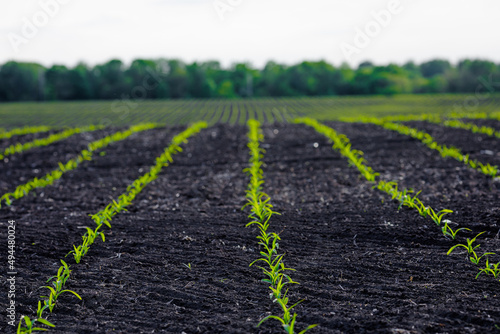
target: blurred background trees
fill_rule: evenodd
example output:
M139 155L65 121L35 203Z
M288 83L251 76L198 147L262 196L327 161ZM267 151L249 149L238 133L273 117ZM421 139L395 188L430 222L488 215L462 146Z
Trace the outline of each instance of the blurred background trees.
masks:
M159 99L303 96L362 95L380 94L387 95L407 93L484 93L500 90L500 65L486 60L463 60L455 65L446 60L437 59L418 64L410 62L403 65L391 64L384 66L378 66L368 61L363 62L356 69L344 64L337 67L324 61L306 61L290 66L270 61L261 69L253 68L249 63L237 63L228 68L223 68L218 61L198 62L187 64L177 59L136 59L127 67L122 61L115 59L106 63L91 67L83 63L71 68L58 64L48 68L38 64L10 61L0 66L0 101L86 100L93 99Z

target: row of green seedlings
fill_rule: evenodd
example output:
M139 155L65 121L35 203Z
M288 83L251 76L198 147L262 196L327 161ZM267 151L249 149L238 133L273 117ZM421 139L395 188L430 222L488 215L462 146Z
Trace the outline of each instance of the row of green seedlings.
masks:
M414 128L409 127L400 123L388 122L381 119L370 117L362 117L355 120L358 122L374 124L389 130L397 132L404 135L409 136L420 141L429 148L438 151L443 158L451 157L484 174L495 178L498 174L499 171L497 166L493 166L488 163L484 164L474 159L470 159L469 154L464 155L460 149L456 147L437 143L431 135L427 133Z
M384 121L399 122L420 121L424 121L448 127L470 131L473 133L480 134L488 135L488 136L500 138L500 131L498 131L494 128L486 126L479 126L473 123L469 122L464 122L458 119L447 119L441 116L432 114L423 114L421 115L404 115L390 116L382 118Z
M51 130L51 128L47 126L30 126L28 127L18 128L8 131L4 131L0 132L0 139L8 139L12 137L13 136L20 135L33 134L38 133L47 132Z
M500 111L495 111L497 112L487 112L489 113L483 112L452 112L446 115L448 118L461 119L489 119L496 120L500 121Z
M445 126L454 128L467 130L478 134L484 134L489 136L494 137L500 138L500 131L496 131L494 128L485 126L479 126L473 123L468 122L464 122L456 119L446 119L441 122L441 124Z
M271 291L269 295L272 300L280 306L283 312L282 317L275 315L269 315L262 319L257 326L259 326L265 321L269 319L274 319L279 321L286 333L292 334L295 333L295 326L297 313L291 313L292 309L302 301L300 301L291 306L288 305L289 300L288 295L288 285L293 284L298 284L286 272L295 270L286 267L283 261L284 254L279 254L279 244L280 238L278 234L274 232L269 232L270 219L275 214L280 214L274 211L268 195L263 192L264 177L262 167L263 164L262 159L265 152L259 145L264 139L260 124L257 120L252 119L248 121L248 147L250 155L250 166L243 171L249 175L250 179L246 192L247 203L242 208L250 207L252 213L248 216L251 220L245 227L257 226L260 232L257 238L262 249L259 253L262 257L252 262L250 265L261 262L265 265L259 267L267 277L263 282L268 283ZM301 334L318 325L311 325L299 332Z
M208 125L204 122L197 122L184 131L173 137L171 143L160 156L156 158L156 164L152 166L148 172L144 174L127 187L126 191L118 197L118 200L114 200L103 209L96 213L90 215L96 225L94 229L87 227L84 235L82 236L83 242L77 246L73 245L73 250L66 255L72 254L76 263L80 263L81 259L87 254L92 244L100 237L105 243L105 234L100 230L104 224L111 229L111 221L115 215L123 211L127 211L126 207L130 205L135 198L146 186L157 178L162 169L173 162L173 156L182 151L181 144L186 143L188 139L196 134ZM20 320L17 331L18 334L28 334L34 331L46 331L46 328L37 327L37 323L52 327L56 326L43 317L43 313L46 309L51 313L55 306L59 295L65 292L71 292L80 299L82 298L74 291L63 289L66 282L70 276L71 271L65 262L61 260L62 266L60 267L56 276L50 278L53 282L54 287L46 286L42 287L49 290L49 296L41 296L42 299L38 303L37 313L35 318L31 319L27 316L23 316Z
M47 146L55 142L64 140L76 134L86 132L90 132L103 129L105 126L100 126L90 125L90 126L67 129L59 133L52 134L47 137L39 139L34 140L26 143L19 143L13 144L3 150L0 154L0 161L6 157L16 153L20 153L34 148L39 147Z
M413 195L414 191L410 189L399 190L397 182L393 181L389 182L382 180L377 181L378 174L371 167L366 165L361 151L352 149L349 139L344 134L338 134L335 130L312 119L308 118L295 119L295 123L304 124L313 127L318 133L322 134L334 142L333 149L338 151L349 160L349 164L356 167L368 182L376 184L372 187L390 195L393 200L397 200L400 204L398 210L404 206L418 211L419 215L425 218L428 217L441 229L443 236L455 240L459 231L472 231L466 227L454 229L448 224L452 222L442 217L453 212L452 210L444 209L436 212L433 208L423 203L418 197L420 191ZM450 255L453 251L459 247L467 249L469 261L480 267L476 279L483 273L487 275L491 275L495 278L500 278L500 262L496 263L490 263L488 256L497 254L490 252L478 253L479 244L474 245L478 236L486 232L481 232L473 238L467 238L465 244L457 244L450 248L447 254ZM481 267L481 260L486 259L484 267Z
M34 178L25 183L18 186L14 191L3 194L0 198L0 209L2 206L2 202L9 206L11 205L13 201L28 195L32 190L45 187L51 185L57 180L61 178L63 174L75 169L83 162L92 160L94 152L102 149L113 143L124 140L133 134L163 126L163 125L152 123L148 124L143 124L135 125L124 131L118 132L95 141L88 144L87 149L81 151L77 157L69 160L65 163L58 162L59 167L49 172L41 178Z

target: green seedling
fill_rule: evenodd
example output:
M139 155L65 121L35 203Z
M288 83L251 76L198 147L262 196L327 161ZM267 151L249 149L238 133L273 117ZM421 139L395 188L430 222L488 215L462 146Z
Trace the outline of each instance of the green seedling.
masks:
M289 307L287 306L288 302L288 297L286 297L286 291L285 294L282 298L276 298L274 301L278 303L281 307L283 311L283 317L272 315L267 316L260 321L257 326L258 327L264 322L270 319L278 320L281 324L286 333L291 334L295 334L295 326L296 318L297 314L295 313L291 316L291 310L300 303L303 301L300 301ZM314 325L310 325L305 329L298 333L300 334L306 333L309 330L317 326L317 324L312 324ZM270 295L275 295L277 292L271 286L271 290L274 292Z
M42 177L40 179L36 177L24 184L17 186L15 190L5 194L0 197L0 209L1 207L2 201L11 206L12 201L19 199L27 195L35 189L50 186L57 180L61 178L64 173L76 169L82 162L92 160L93 153L115 142L121 141L136 133L159 127L161 125L150 123L143 124L132 126L127 131L118 132L93 142L89 143L87 149L82 150L76 158L70 160L65 163L58 163L58 168L53 170Z
M461 247L465 248L467 250L467 254L469 255L474 254L471 258L470 256L471 261L477 258L477 256L475 253L475 249L476 249L481 246L480 245L480 244L473 246L473 244L480 235L486 232L487 231L483 231L478 234L473 238L472 239L468 238L466 239L467 244L459 244L455 245L448 250L447 255L450 255L456 248Z
M17 334L29 334L34 332L35 331L45 331L49 330L44 328L38 327L34 327L36 322L39 322L46 325L50 327L56 327L45 319L35 319L31 320L28 316L23 316L20 321L18 325L17 332ZM24 321L24 325L23 327L23 323Z
M55 325L43 318L43 312L48 306L46 305L42 307L41 302L42 301L38 301L37 318L32 320L27 316L21 317L17 330L17 334L28 334L34 331L47 331L47 329L38 327L34 327L35 323L38 322L47 326L51 327L55 327ZM24 328L23 325L23 320L24 322Z
M451 237L454 241L456 238L456 236L458 232L463 230L466 231L472 231L468 228L459 228L455 230L454 230L448 225L448 221L446 220L445 219L444 224L442 227L442 232L445 237Z
M489 252L484 253L482 256L478 257L476 252L474 250L470 259L471 262L477 265L479 265L480 260L485 256L487 257L489 255L495 255L495 253Z
M251 119L248 123L249 130L248 137L249 139L248 146L250 153L250 167L244 169L243 171L251 177L246 192L247 203L242 208L242 210L249 207L252 213L247 217L252 220L245 227L256 226L259 230L258 243L263 249L260 253L261 257L251 263L251 266L258 262L264 263L264 266L258 266L267 277L261 281L269 284L271 292L269 295L274 302L280 305L284 313L282 318L278 316L272 315L263 319L258 326L265 320L274 318L282 322L284 330L288 333L294 333L294 329L296 314L290 316L290 311L294 306L288 307L287 289L284 293L285 285L298 283L293 281L290 276L286 275L284 271L293 271L294 269L286 267L283 262L284 254L278 254L280 237L276 232L268 232L271 217L275 214L280 214L272 210L273 206L270 203L270 197L262 191L264 180L264 174L261 168L263 164L261 160L265 151L261 148L259 143L264 139L259 122ZM356 151L353 155L361 161L360 154ZM311 325L305 330L300 333L302 333L317 325Z
M51 130L51 128L47 126L28 126L30 127L19 128L11 130L7 132L0 132L0 139L7 139L12 137L13 136L18 135L33 134L38 133L47 132Z
M430 206L428 209L428 214L435 223L439 226L440 226L442 218L447 214L449 213L453 213L453 211L451 210L446 209L440 210L437 214Z
M483 173L494 176L497 172L495 166L484 165L476 161L470 160L468 155L464 155L458 148L450 147L436 143L430 134L400 124L389 122L388 119L382 119L366 117L346 120L349 122L359 122L375 124L411 137L419 140L430 148L438 151L442 157L452 157L482 171ZM418 198L419 192L413 196L408 195L414 192L410 189L398 190L398 184L393 181L387 182L383 180L379 180L373 187L389 195L400 202L398 210L403 206L416 209L421 216L425 218L429 216L439 227L443 221L445 225L441 227L442 235L455 239L458 232L464 230L471 231L466 228L460 228L454 231L443 218L447 214L453 211L444 209L436 213L432 207L426 205ZM376 173L368 166L364 165L364 160L361 158L362 152L356 150L352 150L349 140L345 135L339 134L333 129L320 123L316 120L309 118L297 118L294 123L304 124L312 127L319 133L324 135L334 143L332 148L348 159L351 166L356 166L362 175L370 182L374 182ZM448 251L448 255L458 247L463 247L467 249L470 261L477 264L484 257L492 253L488 253L478 256L475 250L478 246L472 245L481 233L471 240L467 238L467 244L459 244L454 246ZM421 120L428 119L442 121L434 116L428 116ZM397 119L403 121L406 116L402 116ZM490 273L487 267L483 272Z
M103 232L99 231L99 228L103 225L98 225L95 231L88 227L86 227L87 232L82 236L83 240L83 243L77 247L73 245L74 250L70 251L66 256L73 253L76 263L80 263L82 256L86 255L91 245L93 244L96 237L100 236L103 242L105 242L105 236Z
M142 190L145 186L157 178L163 167L172 161L172 155L181 151L179 145L186 142L188 138L196 134L204 128L208 126L206 122L198 122L188 128L174 137L170 145L165 150L162 155L156 159L156 164L145 174L128 187L126 193L119 196L118 201L113 200L106 208L91 216L97 226L95 230L88 228L83 237L83 243L67 254L68 255L73 253L77 262L86 254L97 237L101 236L104 243L106 237L99 230L104 224L111 227L110 222L114 215L124 210ZM37 184L40 180L36 179L31 183L18 187L16 191L25 190L29 191L39 186L46 186L62 176L62 170L66 171L75 168L82 161L91 159L92 152L102 148L115 141L122 140L136 132L154 128L160 126L156 124L147 124L143 125L132 126L129 130L109 136L88 145L89 150L84 150L78 158L76 162L72 160L50 174L50 181L43 181L41 185ZM39 307L40 312L39 321L49 326L49 322L41 318L41 312L47 308L51 313L56 304L58 298L62 293L69 292L73 294L81 300L81 297L75 292L67 289L63 290L65 284L70 275L71 271L65 262L61 260L62 265L58 270L57 275L48 279L47 282L52 281L52 286L45 286L41 287L49 290L49 296L42 296L44 305ZM22 318L18 327L20 333L30 333L35 330L33 326L34 322L28 317ZM0 199L4 199L9 197L4 195ZM25 327L21 326L24 320Z
M272 315L265 318L259 323L259 326L265 321L269 319L274 319L279 320L286 333L293 334L295 333L295 328L294 330L297 315L295 312L288 323L286 322L288 319L277 317L279 316L272 316ZM299 332L298 334L303 334L310 330L311 329L317 326L317 324L312 324L314 325L310 325L305 329Z
M402 124L372 118L370 119L367 118L363 120L368 123L376 124L385 128L414 138L419 140L429 148L438 151L443 158L451 157L462 162L470 167L490 176L495 177L498 171L496 166L485 165L475 160L471 160L468 154L463 154L461 150L456 147L443 145L436 142L430 134L406 126Z
M489 164L483 165L485 164L479 163L478 163L480 170L485 174L494 177L498 174L498 167L496 166L492 166Z
M182 264L190 270L192 269L191 263L186 264L184 263Z
M103 126L92 126L85 126L87 127L68 129L61 132L52 134L45 138L35 139L32 141L24 143L19 143L13 144L6 148L0 151L0 160L7 156L17 153L20 153L34 148L39 147L47 146L55 142L63 140L72 136L79 133L86 132L95 131L104 128Z
M45 298L44 300L44 304L49 310L52 314L53 309L55 306L58 298L62 293L67 292L72 293L81 300L82 298L75 292L71 290L62 290L65 284L70 275L71 271L66 263L62 259L61 261L62 265L59 269L56 276L50 277L47 282L53 281L52 282L53 287L49 286L44 286L40 287L49 289L50 293L48 296L41 296L41 298Z
M485 273L487 275L493 275L494 278L499 278L500 276L500 270L499 265L500 267L500 262L499 262L495 264L491 263L490 265L489 260L487 257L486 261L485 268L481 268L476 276L476 280L482 273Z
M418 197L421 192L422 191L418 191L414 196L410 196L409 194L415 192L411 189L404 189L402 193L401 191L398 196L401 203L399 207L398 208L399 211L403 205L404 206L411 208L418 208L423 206L422 202L418 199Z

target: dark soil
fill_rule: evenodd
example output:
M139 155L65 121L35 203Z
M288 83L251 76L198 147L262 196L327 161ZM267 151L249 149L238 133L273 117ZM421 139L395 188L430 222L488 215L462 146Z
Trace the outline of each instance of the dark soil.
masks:
M265 126L265 188L280 216L273 216L271 229L281 234L280 248L285 254L285 264L297 270L289 275L300 284L289 287L291 303L304 300L297 308L299 331L309 324L320 324L309 333L495 333L500 322L499 281L483 275L476 280L477 267L466 261L461 250L446 256L447 250L457 242L446 239L432 221L420 217L417 212L403 208L359 177L359 173L334 151L326 139L306 126L281 124ZM269 290L259 269L248 265L259 256L255 228L246 228L248 211L242 212L248 179L242 171L248 164L246 127L219 125L203 131L189 141L156 181L147 186L129 209L113 218L111 231L106 228L106 243L97 241L80 264L67 257L73 271L66 287L80 294L83 302L69 294L62 295L49 320L57 324L52 333L282 333L278 321L270 320L257 329L258 320L271 313L280 314L279 307L268 298ZM7 220L16 220L16 314L33 316L46 279L55 274L62 258L80 241L84 226L94 225L87 215L97 212L122 193L131 182L145 172L180 128L153 130L134 135L105 149L106 155L95 154L95 159L66 174L53 186L42 189L0 210L1 238L6 246ZM354 148L362 150L368 164L386 180L396 180L403 186L422 190L421 200L437 209L447 208L456 211L447 218L474 231L461 235L469 237L486 230L480 238L481 250L500 252L499 183L452 159L444 159L415 140L373 125L338 123L328 124L350 138ZM80 149L78 138L72 138L0 164L2 191L10 190L36 168L46 172ZM478 151L485 149L465 135L442 137L448 144ZM0 298L0 333L15 333L5 318L8 298ZM2 295L6 296L7 284L3 278ZM2 250L0 261L6 263L6 252ZM415 124L431 131L429 124ZM498 149L497 139L490 142Z

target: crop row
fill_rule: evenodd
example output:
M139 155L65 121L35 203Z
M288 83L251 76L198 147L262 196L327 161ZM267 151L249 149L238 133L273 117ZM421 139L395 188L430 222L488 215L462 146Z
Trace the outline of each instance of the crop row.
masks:
M466 112L446 111L445 105L450 105L449 110L455 110L457 105L468 97L452 96L441 96L434 100L429 98L425 100L414 96L413 100L401 98L402 102L408 102L402 104L397 101L386 100L382 98L352 98L336 99L332 98L300 99L294 100L290 108L298 113L302 113L309 117L324 120L335 120L349 122L363 122L369 114L372 118L387 122L425 121L447 127L462 129L494 137L500 138L500 132L494 128L485 126L479 126L471 122L466 122L459 119L488 119L500 121L500 112L494 107L485 104L473 112ZM397 103L397 113L391 110L391 103ZM364 112L359 112L363 107L367 107ZM422 108L422 112L416 112L417 108ZM352 115L347 117L344 115Z
M257 237L261 248L260 257L249 265L263 264L260 268L266 277L262 281L268 283L271 291L270 298L282 308L283 316L271 315L266 317L258 323L271 319L279 321L287 333L294 333L297 314L290 312L298 303L288 307L288 285L298 284L286 273L294 269L285 267L283 260L284 254L279 253L279 234L269 231L270 219L275 214L268 195L264 191L263 157L265 152L260 144L264 139L258 120L250 119L248 123L248 146L250 153L250 166L244 170L251 177L246 193L247 204L243 208L250 207L251 212L249 216L251 220L246 226L257 226L260 233ZM452 228L449 220L442 218L453 211L445 209L436 212L432 207L425 205L411 189L398 189L398 182L378 180L379 174L366 164L361 151L353 149L347 137L313 119L302 118L294 121L298 123L308 125L334 142L333 148L346 157L375 188L389 195L400 203L399 208L404 206L418 211L421 216L432 219L446 238L456 239L459 231L471 231L466 228ZM81 244L75 245L68 255L72 254L76 263L80 263L81 259L85 256L96 239L106 240L102 230L103 224L111 228L111 221L115 215L126 209L145 186L155 179L163 168L173 161L172 156L181 151L180 145L209 124L203 122L199 122L173 138L171 143L148 172L127 187L127 191L91 217L96 224L94 229L87 227ZM68 171L77 168L81 162L92 159L92 153L116 141L123 140L134 133L158 127L158 123L130 127L127 131L119 132L89 144L87 150L83 150L77 158L69 160L66 164L60 163L58 168L39 179L34 179L23 185L18 186L14 192L3 195L0 199L10 205L13 199L18 199L28 194L33 189L50 185ZM42 296L38 303L37 314L33 320L28 317L21 319L17 333L30 333L35 330L46 330L35 326L41 325L54 326L42 315L47 310L52 312L60 294L67 292L81 298L76 292L64 288L66 282L70 277L71 271L67 263L61 260L62 265L55 276L51 277L47 282L51 282L53 286L44 286L48 291L48 296ZM475 240L482 232L471 238L467 238L465 242L457 244L448 250L448 255L458 248L463 248L467 250L470 261L481 266L478 275L485 274L500 278L500 263L490 263L488 257L495 254L488 252L481 254ZM383 126L391 123L390 129L417 138L433 149L456 149L435 143L432 137L426 133L396 123L375 121L369 118L367 122ZM311 325L299 333L303 333L317 325Z
M68 129L61 132L52 134L47 137L39 139L24 143L19 143L13 144L3 150L0 154L0 160L6 157L16 153L20 153L28 150L33 148L47 146L51 144L68 138L76 134L86 132L90 132L103 129L105 126L96 126L92 125L88 126Z
M244 124L249 119L257 119L262 123L287 122L296 117L308 116L320 120L338 120L345 115L383 117L399 114L415 115L430 114L454 118L486 118L499 119L498 104L500 95L494 94L479 101L478 105L474 105L474 112L467 112L470 108L456 108L466 105L470 99L468 95L448 94L444 95L401 95L389 97L379 96L310 97L294 98L223 99L172 100L168 101L152 100L124 100L89 102L65 102L33 104L29 103L14 103L4 104L0 113L3 127L10 128L20 125L48 125L52 127L79 126L93 124L124 126L141 123L152 122L174 125L181 125L196 121L205 121L211 125L217 123Z
M260 127L260 123L256 120L248 120L248 126L249 130L248 135L248 147L250 155L250 166L244 170L249 175L250 179L246 192L247 203L242 208L250 207L251 212L248 217L252 220L246 226L251 226L256 225L261 233L257 236L259 246L261 246L260 254L262 257L252 262L250 266L256 263L263 263L263 266L259 266L267 278L261 280L268 284L271 291L269 295L272 301L280 306L283 312L283 316L272 315L268 315L259 322L258 326L268 319L274 319L279 321L286 333L291 334L295 333L296 313L291 314L292 310L299 302L291 306L287 305L289 301L287 284L298 284L286 272L295 270L286 267L283 261L284 254L279 254L279 242L280 238L277 233L268 231L271 217L275 214L280 214L272 210L273 207L267 194L263 192L264 176L262 167L265 150L260 147L260 142L264 141L264 137ZM302 334L318 325L310 325L298 334Z
M51 128L72 127L94 124L109 126L125 126L134 124L150 122L174 125L184 125L198 121L204 121L211 125L218 123L238 124L243 125L250 119L256 119L263 123L287 122L301 115L288 106L294 99L280 98L264 98L260 99L248 99L244 100L222 99L155 101L143 101L139 102L126 100L109 102L105 101L93 102L61 102L46 104L37 104L33 106L29 104L8 104L0 112L0 118L4 126L8 127L13 125L22 124L38 125L43 119L43 124Z
M0 209L3 202L9 206L13 201L28 195L33 189L45 187L52 184L57 180L61 178L64 173L76 169L82 162L92 160L94 152L108 146L109 144L123 140L127 138L133 134L158 127L162 125L152 124L143 124L132 126L128 130L124 131L118 132L95 141L88 144L87 149L81 151L77 157L69 160L65 163L59 162L59 167L49 172L41 178L34 178L25 183L18 186L14 191L3 194L0 198Z
M94 229L87 227L84 235L82 236L83 242L77 246L73 245L73 249L68 254L73 254L75 262L79 263L89 250L91 246L98 237L105 241L104 233L100 230L103 224L111 228L110 223L113 217L120 212L126 210L127 206L131 205L136 196L150 183L156 179L163 168L169 165L173 160L173 156L177 153L182 151L180 145L187 142L188 138L196 134L202 129L207 127L206 122L198 122L188 128L174 137L169 145L160 156L156 158L156 163L151 167L149 171L138 178L128 186L126 191L110 203L103 209L91 216L96 225ZM17 332L19 334L27 334L36 331L46 331L47 329L39 327L34 327L39 323L51 327L56 327L43 316L45 310L52 312L57 302L58 296L65 292L70 292L82 299L76 292L70 290L64 289L65 283L70 277L71 271L64 260L60 260L62 264L56 275L50 278L47 282L52 281L54 287L48 286L41 287L49 290L48 296L42 296L38 304L36 318L30 319L27 315L20 319Z
M276 213L272 209L269 196L262 192L263 179L262 162L264 151L259 144L264 138L258 121L252 120L248 122L249 132L250 167L243 170L251 177L246 194L247 203L242 209L248 206L252 209L249 217L251 221L246 226L258 225L260 234L257 238L263 249L260 253L262 257L252 262L249 266L262 261L265 265L259 266L268 278L261 280L268 283L271 291L270 298L282 308L283 316L270 315L260 321L259 325L266 320L271 319L279 320L287 333L295 333L296 312L292 316L291 311L298 303L288 306L288 284L296 284L286 272L294 269L285 267L283 260L284 254L278 254L280 236L276 233L268 231L271 216ZM100 238L105 242L105 235L101 229L103 225L110 227L112 218L131 204L136 195L148 184L156 178L163 167L173 161L172 156L181 150L179 145L206 126L206 123L197 123L179 135L174 137L171 144L160 157L156 159L156 163L148 172L128 186L127 191L111 202L102 210L90 216L97 225L94 229L87 227L81 244L75 245L68 255L72 254L76 263L80 263L81 259L85 256L96 239ZM49 292L47 296L42 296L38 304L36 317L32 319L26 316L22 318L18 326L18 333L22 334L45 329L37 326L43 325L53 327L55 326L44 317L44 312L53 310L60 295L65 292L72 293L80 299L82 298L75 292L64 288L66 282L70 277L71 271L68 265L64 260L60 260L62 264L56 275L50 278L47 282L52 281L53 286L44 286ZM317 325L311 325L299 333L304 333Z
M489 176L494 177L498 174L498 167L490 165L489 163L485 164L474 159L470 159L469 154L463 154L459 148L437 143L431 135L423 131L409 127L403 124L386 121L382 119L367 117L363 117L356 120L358 122L373 124L377 125L389 130L411 137L420 141L429 148L438 151L443 158L451 157L463 163L467 166Z
M22 135L39 133L43 132L47 132L51 130L51 128L47 126L30 126L26 127L13 129L9 131L0 131L0 139L8 139L16 135Z
M450 117L448 118L467 119L491 119L500 121L500 111L484 112L479 112L475 111L473 112L452 112L446 116Z
M431 114L449 118L470 118L499 119L498 103L500 99L500 95L493 95L489 98L483 99L475 105L472 112L466 111L472 109L467 104L471 97L466 95L452 94L444 95L403 95L390 97L380 96L375 96L325 97L312 97L289 100L289 108L298 113L302 113L306 116L320 120L329 121L336 121L341 119L347 115L351 117L360 117L368 115L379 118L390 117L394 115L414 115ZM482 114L482 117L474 117Z
M465 122L454 118L448 119L438 115L432 114L423 114L421 115L400 115L384 117L379 120L386 122L402 122L419 121L423 121L447 127L466 130L473 132L471 133L484 134L493 137L500 138L500 131L498 131L494 128L486 126L479 126L474 123L469 122ZM363 118L344 117L339 120L349 122L363 121Z
M312 127L319 133L325 136L333 142L333 149L348 159L350 164L355 166L365 178L369 182L373 183L375 188L389 195L400 203L399 208L403 206L417 210L422 217L429 217L441 230L444 237L450 237L455 240L459 231L471 231L467 228L458 228L454 230L450 225L451 221L442 219L445 215L454 212L450 210L444 209L436 212L431 206L426 205L418 198L419 192L412 196L413 190L409 189L399 190L397 182L393 181L388 182L383 180L377 180L379 173L375 172L370 166L366 165L361 151L352 149L350 141L345 135L339 134L332 128L322 124L313 119L307 118L296 119L296 123L308 125ZM448 255L458 247L464 247L467 251L470 262L480 266L480 261L485 258L485 263L484 267L480 267L479 272L476 278L482 273L493 276L495 278L500 278L500 262L496 263L490 263L488 256L497 254L491 252L487 252L479 255L478 251L479 245L475 245L477 237L485 232L481 232L472 238L467 238L465 243L455 245L448 251Z

